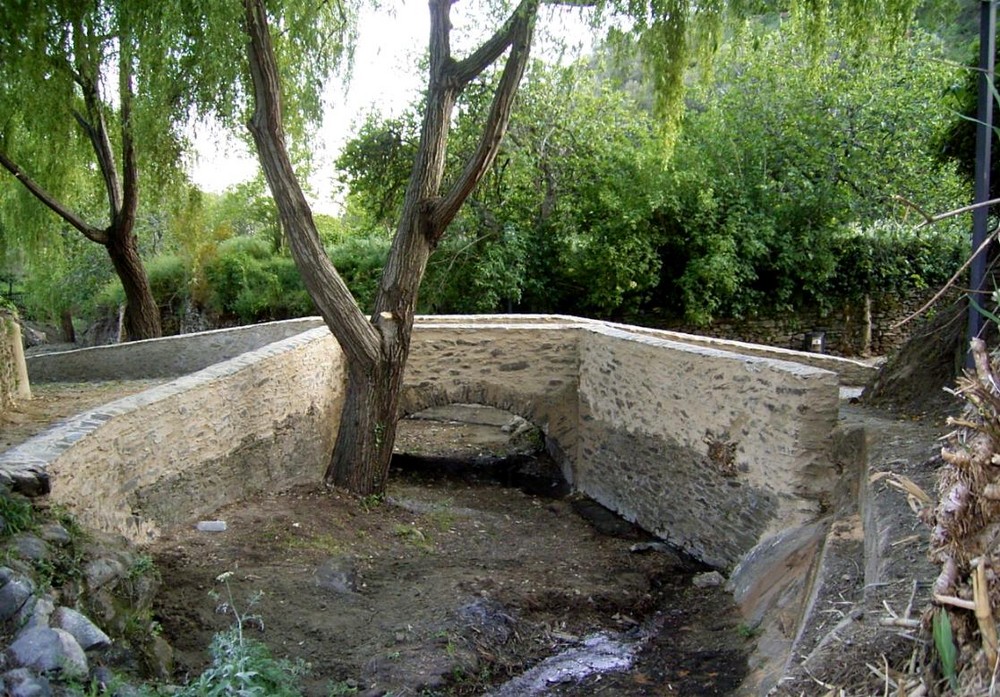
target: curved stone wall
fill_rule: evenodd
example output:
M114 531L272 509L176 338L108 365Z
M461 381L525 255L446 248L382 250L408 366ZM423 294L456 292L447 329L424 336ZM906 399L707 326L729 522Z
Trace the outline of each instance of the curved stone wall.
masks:
M507 409L539 425L569 481L580 491L719 568L731 568L753 547L776 532L816 518L839 477L829 457L829 439L837 421L838 375L818 367L679 342L676 334L558 316L421 317L415 329L402 402L405 414L449 402L476 402ZM336 435L344 378L341 350L318 319L308 319L30 358L31 380L78 380L84 365L100 377L147 377L196 370L167 384L80 416L0 456L0 469L45 471L52 481L52 498L71 507L88 523L144 541L165 526L188 522L253 491L320 477Z
M48 477L52 500L69 508L85 526L121 533L140 544L156 536L162 528L190 522L211 513L220 506L261 491L321 478L335 439L342 402L344 376L341 350L325 328L317 328L232 358L173 381L70 418L40 436L0 455L0 466L14 483L30 480L28 472Z

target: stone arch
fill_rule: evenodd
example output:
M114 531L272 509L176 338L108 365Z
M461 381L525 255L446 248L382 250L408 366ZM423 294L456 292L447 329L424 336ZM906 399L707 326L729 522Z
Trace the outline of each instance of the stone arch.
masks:
M503 410L526 420L542 430L546 449L560 468L567 481L572 485L575 467L576 423L576 400L556 399L550 397L525 394L494 383L483 382L479 383L465 383L404 385L400 403L400 417L404 418L429 408L458 403L479 404ZM571 414L567 414L567 407L572 407Z

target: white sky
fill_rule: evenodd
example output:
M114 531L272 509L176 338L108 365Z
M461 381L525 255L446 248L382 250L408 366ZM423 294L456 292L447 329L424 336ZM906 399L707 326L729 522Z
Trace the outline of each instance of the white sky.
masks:
M339 85L333 85L327 98L329 106L317 139L319 150L316 154L314 170L318 173L310 183L323 200L313 201L319 210L335 208L331 199L333 187L332 161L353 130L354 122L374 106L385 113L397 113L411 101L422 85L423 76L417 73L416 62L426 46L429 29L429 17L426 1L400 0L393 12L364 10L361 16L353 76L346 95ZM203 190L219 194L232 185L251 179L259 169L256 155L230 135L201 126L194 136L197 158L191 169L192 180Z
M336 174L332 164L340 149L369 110L374 108L386 115L398 114L411 103L423 87L426 76L416 66L426 49L429 32L429 14L426 0L394 0L392 10L373 10L367 7L361 13L352 80L345 95L341 86L334 84L327 98L328 106L317 140L317 151L314 155L314 176L309 182L318 195L312 203L318 212L336 213L338 209L334 196ZM198 156L191 169L192 180L203 190L219 194L232 185L251 179L259 169L256 156L230 136L202 128L194 137ZM464 3L457 3L453 9L453 49L460 53L462 35L475 32L476 20L460 13ZM564 12L554 19L564 36L568 27L570 35L586 38L576 50L589 46L589 35L578 15ZM544 38L541 42L541 52L546 53Z

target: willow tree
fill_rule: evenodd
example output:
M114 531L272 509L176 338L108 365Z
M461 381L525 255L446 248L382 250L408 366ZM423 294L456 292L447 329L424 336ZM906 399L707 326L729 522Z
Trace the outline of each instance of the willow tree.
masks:
M5 247L52 243L57 233L68 228L106 249L127 298L122 328L127 339L153 338L161 333L160 317L141 259L135 227L141 204L161 204L165 195L182 182L189 121L207 115L228 123L242 121L246 67L241 4L223 1L197 0L18 0L0 3L0 170L0 220L6 231L0 242L0 258ZM295 112L291 125L318 119L320 108L319 74L326 76L341 54L342 42L325 39L340 36L350 25L350 13L324 11L308 0L286 0L273 6L276 15L296 28L297 36L282 43L284 63L292 67L283 75Z
M152 95L142 87L153 83L145 73L155 69L142 36L141 17L131 10L133 4L97 1L85 2L5 2L0 10L0 165L42 206L91 241L105 247L127 298L122 329L130 340L160 336L160 317L140 256L135 227L139 198L139 147L152 145L173 147L171 120L176 116L168 95ZM19 223L11 228L21 232L17 241L24 241L39 229L57 229L60 224L33 214L40 209L21 206ZM167 114L143 134L148 140L139 141L138 121L155 108ZM90 194L101 191L104 199L103 215Z
M509 13L492 34L464 56L453 55L451 11L457 0L429 0L430 22L428 76L420 139L392 246L383 272L372 316L364 315L324 252L306 199L298 183L284 144L281 82L264 0L243 0L255 107L249 125L294 258L310 293L347 359L347 391L337 440L326 474L326 482L364 495L384 491L395 436L403 374L409 350L418 292L429 258L462 205L491 166L507 129L510 113L529 57L541 5L588 6L597 16L624 15L637 42L620 42L637 46L657 97L657 106L670 134L682 102L683 70L692 60L709 58L719 40L726 16L740 17L748 8L714 0L702 4L679 0L522 0L515 6L496 2L493 9L506 7ZM860 46L870 31L902 32L913 9L910 0L884 0L874 3L850 0L851 7L827 8L821 0L810 0L799 25L812 42L823 43L828 23L850 25ZM477 147L459 170L445 172L448 137L458 94L488 69L502 63L489 111L483 121Z

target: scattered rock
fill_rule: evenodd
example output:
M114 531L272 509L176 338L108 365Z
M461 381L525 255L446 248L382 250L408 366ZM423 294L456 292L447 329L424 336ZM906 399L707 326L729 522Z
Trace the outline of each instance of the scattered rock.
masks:
M57 523L50 523L40 526L38 533L41 539L48 543L63 546L70 544L72 540L70 533L61 525Z
M336 557L327 560L317 568L313 575L317 586L340 593L352 593L357 591L357 573L353 561L343 557Z
M84 651L107 648L111 643L111 639L99 628L84 615L73 609L61 606L53 612L50 621L51 625L69 632Z
M49 627L51 616L55 610L55 605L51 598L45 596L36 598L30 617L24 627Z
M3 674L0 689L4 689L3 694L12 697L50 697L52 693L51 688L47 679L36 675L31 671L25 668L17 668Z
M31 561L42 561L48 559L50 554L48 545L42 538L30 533L20 533L11 538L11 544L17 556L23 559Z
M84 576L86 580L88 588L95 590L103 587L112 581L124 575L126 568L124 564L117 559L104 557L96 559L88 563L84 569Z
M35 590L33 582L29 579L15 574L9 568L3 568L2 572L6 575L7 581L0 589L0 621L7 621L16 615L24 606L28 599L32 597Z
M23 348L26 349L45 344L49 342L49 340L46 332L35 328L26 323L22 322L20 326Z
M711 571L694 576L692 582L695 587L700 588L718 587L725 584L725 579L723 575L717 571Z
M503 644L509 639L515 628L516 620L510 611L500 603L483 598L478 598L472 602L458 609L458 616L479 635L487 638L498 644Z
M69 678L79 679L87 676L89 669L87 659L83 650L70 633L64 630L45 627L29 627L21 632L7 650L12 662L16 666L29 668L43 674L55 674Z
M167 640L158 635L152 637L145 652L145 658L147 662L147 668L150 674L159 680L167 680L172 676L174 669L174 653L173 648Z

